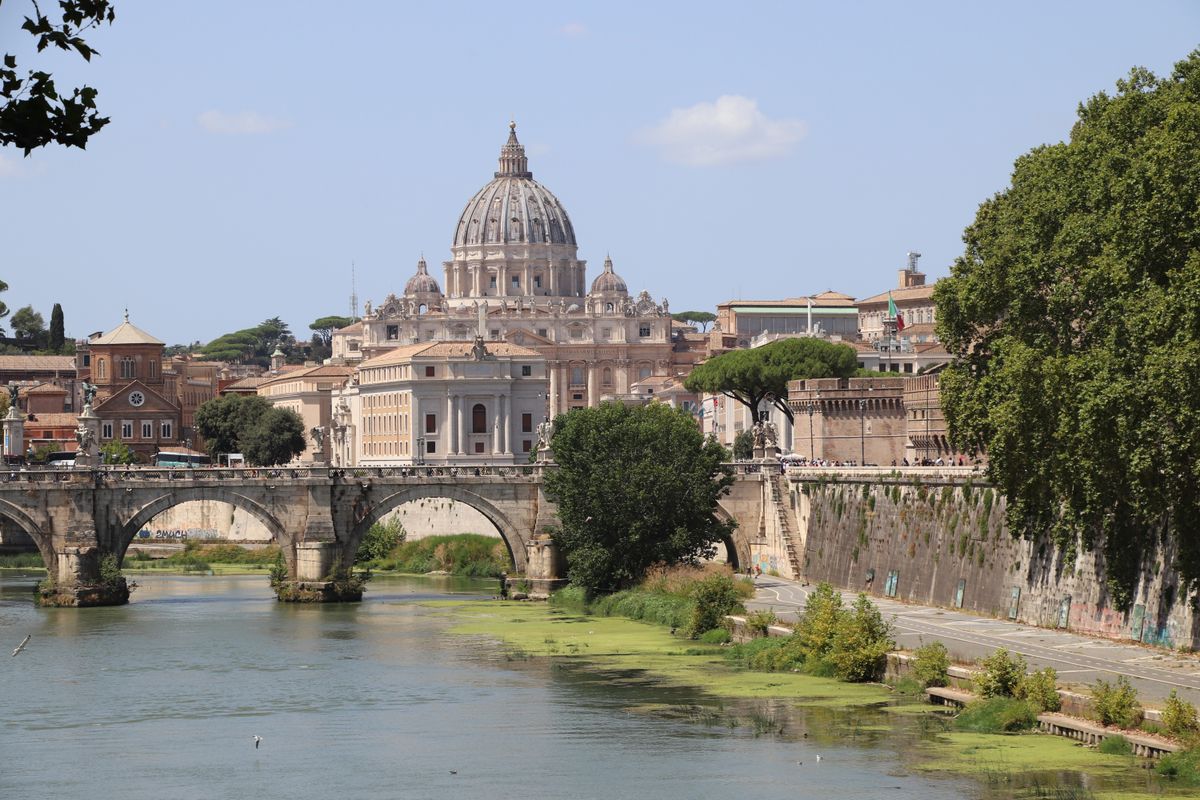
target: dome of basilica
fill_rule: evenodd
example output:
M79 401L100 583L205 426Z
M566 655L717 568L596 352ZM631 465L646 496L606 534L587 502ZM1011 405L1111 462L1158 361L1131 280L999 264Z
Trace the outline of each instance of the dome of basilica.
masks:
M427 293L440 294L440 288L437 282L427 271L426 261L422 258L418 261L417 272L406 284L404 292L405 295L427 294Z
M603 270L594 280L591 287L591 294L617 294L628 295L627 285L621 277L614 272L611 258L606 257Z
M519 143L515 131L515 123L510 123L510 135L500 154L499 169L492 180L471 198L460 217L455 231L454 246L488 244L542 243L576 245L575 235L568 214L558 199L547 189L532 178L523 146Z

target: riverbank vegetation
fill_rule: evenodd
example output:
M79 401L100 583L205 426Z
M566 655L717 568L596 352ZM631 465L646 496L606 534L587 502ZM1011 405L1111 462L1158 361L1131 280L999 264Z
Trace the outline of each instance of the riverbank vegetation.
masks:
M422 574L434 572L466 577L497 577L511 568L511 558L502 539L472 533L432 536L415 540L408 540L387 531L386 526L372 526L383 528L383 535L375 537L369 546L374 556L358 562L374 571ZM390 542L391 546L386 550L382 549Z
M256 548L249 548L230 543L205 543L198 541L190 541L185 544L183 551L173 553L166 557L155 558L144 550L133 550L125 560L124 567L131 570L154 570L177 571L188 573L204 573L222 571L223 566L234 567L232 571L251 570L268 570L280 556L280 548L274 544Z

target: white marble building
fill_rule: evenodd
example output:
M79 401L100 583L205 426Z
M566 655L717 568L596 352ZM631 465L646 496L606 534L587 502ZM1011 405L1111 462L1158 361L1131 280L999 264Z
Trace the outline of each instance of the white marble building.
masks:
M484 339L534 351L543 357L548 381L548 403L535 422L570 409L597 405L604 396L629 395L633 383L654 376L673 376L682 369L673 359L671 319L667 302L657 303L644 291L634 298L608 258L601 273L588 285L585 261L579 259L574 227L562 203L533 177L512 124L493 179L469 200L456 223L449 261L444 262L444 285L439 285L422 258L400 297L392 293L376 306L367 304L361 321L333 334L333 360L348 364L377 358L395 348L426 342L469 341L475 335L482 309Z

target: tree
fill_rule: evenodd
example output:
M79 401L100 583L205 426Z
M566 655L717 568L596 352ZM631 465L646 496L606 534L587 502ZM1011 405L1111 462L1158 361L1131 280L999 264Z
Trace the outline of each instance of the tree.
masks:
M717 320L717 316L711 312L695 311L683 311L685 312L674 313L671 315L674 320L685 323L698 324L702 325L702 332L706 332L707 325Z
M220 453L243 452L241 442L243 433L253 427L272 406L265 398L257 395L246 396L232 394L207 401L198 407L195 414L195 426L205 442L206 451L215 460Z
M40 344L46 331L44 319L40 313L36 311L30 306L25 306L13 313L11 323L15 338L32 341L36 344Z
M104 444L100 449L101 463L106 464L131 464L136 462L136 455L125 442L119 439L114 439Z
M256 422L240 433L239 444L248 463L260 466L270 466L289 462L306 448L304 424L299 415L290 409L272 407L260 416Z
M201 349L202 356L209 360L254 363L264 367L269 366L272 354L278 346L290 359L295 359L297 354L296 342L287 325L280 318L276 317L264 321L255 327L223 335L211 341Z
M735 460L747 460L753 457L753 433L747 429L736 433L733 442L733 456Z
M765 401L781 411L791 421L794 415L787 403L787 383L792 380L828 377L850 377L857 371L857 355L851 346L808 337L778 340L759 348L734 350L709 359L696 367L685 380L685 387L690 391L725 395L748 407L755 425L761 421L760 405Z
M65 339L64 318L62 308L59 303L55 303L52 309L48 342L48 348L55 353L61 353L64 347Z
M30 70L25 76L18 76L16 56L5 54L0 74L0 145L13 145L24 150L26 157L34 149L52 143L85 148L88 140L110 121L98 115L95 101L98 91L88 86L74 89L69 97L57 91L50 73ZM86 62L99 53L84 41L81 34L106 22L110 24L116 19L113 4L107 0L59 0L62 21L52 21L42 14L37 2L32 2L33 17L26 17L21 27L36 39L39 54L48 47L77 52Z
M728 452L714 440L705 440L688 414L660 403L630 408L620 403L606 403L594 408L576 410L556 418L552 446L559 468L546 473L546 492L557 502L562 528L552 535L566 557L569 580L588 589L615 589L637 583L652 564L692 563L714 552L713 544L731 532L732 526L713 517L717 501L734 479L723 463Z
M0 320L9 315L10 314L10 310L4 302L0 300ZM0 281L0 292L7 291L9 287L7 283L1 280ZM0 334L4 329L0 326Z
M1164 79L1138 67L1118 83L1115 96L1101 92L1081 105L1068 142L1037 147L1016 161L1010 187L984 202L964 235L965 251L935 291L939 337L957 358L941 375L942 401L952 439L959 448L987 448L989 477L1006 492L1011 529L1034 538L1048 533L1071 555L1077 544L1103 550L1108 583L1117 607L1130 608L1143 557L1162 535L1176 539L1184 592L1196 588L1200 574L1200 394L1200 126L1200 51L1195 51Z
M339 316L326 316L317 319L309 325L310 330L314 331L316 335L324 346L329 347L331 344L332 335L333 331L353 324L357 320L353 317Z

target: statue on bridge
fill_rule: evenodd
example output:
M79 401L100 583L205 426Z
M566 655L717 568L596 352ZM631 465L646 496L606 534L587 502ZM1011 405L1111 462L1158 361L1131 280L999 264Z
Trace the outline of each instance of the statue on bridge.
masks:
M90 407L94 399L97 392L97 387L93 384L85 380L82 383L82 389L85 407Z
M78 449L80 453L88 454L94 442L94 436L92 430L85 425L81 424L75 431L75 436L79 445Z
M8 388L10 403L10 408L16 408L19 395L19 387L15 382L8 384Z

